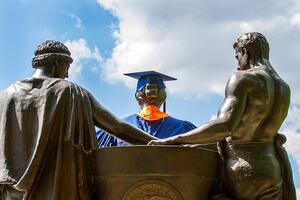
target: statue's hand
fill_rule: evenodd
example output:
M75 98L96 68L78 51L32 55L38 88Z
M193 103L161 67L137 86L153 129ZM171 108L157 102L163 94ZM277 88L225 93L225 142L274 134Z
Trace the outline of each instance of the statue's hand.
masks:
M152 140L146 145L159 145L160 140Z
M152 140L147 144L149 145L167 145L174 144L174 141L169 138L170 139L166 138L168 139L164 139Z

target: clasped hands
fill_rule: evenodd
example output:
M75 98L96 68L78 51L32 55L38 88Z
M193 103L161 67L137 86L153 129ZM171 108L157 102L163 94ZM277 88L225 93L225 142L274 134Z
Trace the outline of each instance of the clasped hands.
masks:
M175 140L179 137L175 136L172 136L174 137L171 137L163 139L152 140L147 144L150 145L173 145L180 144Z

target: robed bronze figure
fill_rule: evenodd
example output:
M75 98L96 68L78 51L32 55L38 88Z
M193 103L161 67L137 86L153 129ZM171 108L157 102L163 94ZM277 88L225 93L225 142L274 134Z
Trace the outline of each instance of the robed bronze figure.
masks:
M259 33L254 32L244 34L237 39L233 46L235 50L235 55L239 65L238 71L231 76L226 87L225 98L220 108L216 119L209 122L198 128L184 134L165 139L150 142L153 144L176 144L189 143L191 144L219 142L224 160L225 164L225 186L230 196L238 200L256 200L260 199L281 200L294 200L296 199L290 166L286 153L282 145L285 141L284 136L278 133L279 129L287 114L290 102L290 90L287 84L276 72L269 62L269 46L265 37Z
M154 138L134 127L119 120L97 102L93 96L86 90L78 85L64 79L67 75L72 60L70 52L66 46L58 41L48 40L39 45L36 49L32 64L35 69L33 77L19 81L0 93L0 195L2 200L10 199L19 200L23 199L38 200L46 199L53 200L90 200L93 190L91 160L88 152L96 147L95 125L130 143L137 144L144 144Z

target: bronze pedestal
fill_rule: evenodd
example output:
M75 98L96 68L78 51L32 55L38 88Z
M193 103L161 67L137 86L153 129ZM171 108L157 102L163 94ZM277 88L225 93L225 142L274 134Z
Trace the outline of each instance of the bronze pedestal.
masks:
M95 175L96 193L97 199L106 200L201 200L208 199L213 192L217 181L217 175L219 164L219 158L217 152L211 150L200 148L183 147L173 146L132 146L128 147L122 147L104 148L94 151L93 155L95 159Z

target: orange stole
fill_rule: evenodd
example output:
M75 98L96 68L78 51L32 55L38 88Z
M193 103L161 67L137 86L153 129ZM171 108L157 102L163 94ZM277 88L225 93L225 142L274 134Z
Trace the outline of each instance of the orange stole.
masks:
M153 121L158 120L164 118L168 116L169 115L159 110L159 108L153 105L149 105L147 106L146 106L141 110L140 111L138 114L139 116L148 121Z

